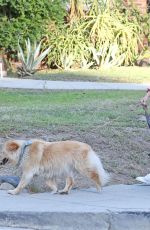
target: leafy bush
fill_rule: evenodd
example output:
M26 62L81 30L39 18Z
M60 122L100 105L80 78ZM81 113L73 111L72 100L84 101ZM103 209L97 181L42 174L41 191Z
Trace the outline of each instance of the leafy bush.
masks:
M64 19L63 20L65 13L65 9L62 0L54 0L56 1L50 0L19 0L21 1L15 0L0 0L0 50L7 54L8 58L13 58L17 57L18 38L23 46L24 40L30 37L31 41L37 40L41 40L41 39L45 34L45 26L51 22L49 21L55 21L56 24L62 23Z
M61 68L65 69L74 68L99 68L103 66L124 65L133 65L139 57L139 49L141 52L144 48L142 41L144 37L148 38L150 31L149 23L150 17L146 15L144 16L131 6L127 7L123 5L122 0L70 0L70 8L67 15L65 11L64 3L68 0L19 0L0 0L0 49L6 53L8 57L16 58L17 56L18 37L22 48L25 40L29 37L32 42L35 40L40 41L42 37L44 40L42 47L43 51L51 45L52 50L45 59L45 64L52 68ZM85 6L86 1L88 3L86 7ZM63 19L66 14L65 20Z
M105 4L96 0L94 0L89 11L82 18L78 17L78 19L63 27L59 27L53 31L47 30L47 44L53 46L53 50L48 56L48 62L47 62L50 67L55 66L62 68L86 67L100 67L104 66L106 67L116 65L114 66L127 65L133 65L137 59L139 54L138 48L140 43L142 47L141 38L143 33L143 29L139 19L135 14L135 10L131 12L131 8L125 10L124 12L124 8L118 4L113 3L113 6L109 4Z
M52 52L49 53L48 58L47 64L51 67L57 67L61 68L66 69L73 67L78 67L78 69L81 65L82 59L89 59L90 55L87 47L89 46L89 42L87 38L81 30L80 32L79 25L77 24L73 24L72 26L68 27L67 26L59 28L54 31L48 31L47 41L47 45L50 46L51 44L52 48Z
M84 31L89 33L89 36L90 40L94 46L97 50L101 49L105 49L106 43L110 46L114 44L116 44L118 48L118 55L124 54L124 62L122 62L126 65L129 65L134 63L137 57L138 53L138 44L140 41L141 26L139 25L137 21L133 22L131 22L126 14L120 12L114 5L112 10L110 9L108 5L104 10L99 12L98 15L92 14L90 16L83 24L82 27Z

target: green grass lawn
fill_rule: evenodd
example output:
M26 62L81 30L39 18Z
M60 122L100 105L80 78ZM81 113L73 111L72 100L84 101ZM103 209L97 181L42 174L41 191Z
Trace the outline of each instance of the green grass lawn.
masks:
M61 71L57 70L49 71L41 71L32 76L32 78L36 79L55 80L61 80L68 81L66 80L73 81L90 81L109 82L129 82L146 83L150 83L150 67L138 67L134 66L136 67L116 67L108 69L92 70L79 70ZM12 77L12 74L8 75Z
M4 141L6 137L23 139L38 138L42 138L49 141L54 141L71 139L85 142L91 145L94 150L99 154L106 169L111 173L112 177L111 183L135 183L135 177L141 175L146 175L149 171L150 158L148 157L150 144L149 146L150 137L146 122L143 120L144 116L144 112L139 104L139 100L144 96L145 92L137 91L51 91L41 91L7 90L0 90L0 142ZM85 179L78 177L77 183L79 186L88 187L89 185ZM10 174L14 173L14 169L10 167L9 169L0 168L0 174Z
M138 114L141 113L142 115L142 109L137 106L139 99L143 96L143 92L127 91L90 91L58 92L50 91L52 92L37 91L1 90L0 93L0 128L1 134L3 131L8 132L13 129L17 131L20 130L27 130L33 128L42 128L50 129L54 126L63 126L68 125L74 126L77 128L88 128L99 125L102 126L108 123L116 127L121 126L126 126L132 127L139 126L143 126L143 122L139 123L138 118Z

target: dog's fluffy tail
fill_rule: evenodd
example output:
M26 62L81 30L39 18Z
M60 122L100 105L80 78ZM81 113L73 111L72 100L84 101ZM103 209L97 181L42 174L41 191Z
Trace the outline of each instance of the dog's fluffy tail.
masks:
M109 175L104 169L100 159L99 158L95 153L92 149L89 153L89 161L93 169L94 167L97 172L99 176L100 181L102 186L106 185L109 181L110 180L110 176Z

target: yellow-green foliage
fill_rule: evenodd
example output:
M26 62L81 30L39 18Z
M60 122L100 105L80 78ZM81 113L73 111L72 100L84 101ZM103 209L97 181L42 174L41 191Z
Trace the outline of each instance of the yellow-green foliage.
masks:
M132 9L128 9L124 10L120 5L116 4L110 5L108 3L100 7L98 0L94 0L91 6L89 11L87 11L85 15L78 17L78 20L69 23L62 28L57 27L52 31L47 29L47 44L52 46L52 52L48 56L48 66L56 66L65 69L77 67L86 67L88 68L92 66L94 68L115 66L126 65L126 66L134 64L138 57L138 45L141 44L141 40L143 32L142 27L137 16Z
M80 24L73 24L73 25L69 27L65 26L64 28L57 29L48 35L48 44L51 44L52 49L48 56L48 64L51 65L55 65L58 67L66 69L72 66L79 65L78 67L80 67L80 63L81 63L83 58L88 59L90 59L90 54L87 49L89 45L89 42L85 34L80 29Z

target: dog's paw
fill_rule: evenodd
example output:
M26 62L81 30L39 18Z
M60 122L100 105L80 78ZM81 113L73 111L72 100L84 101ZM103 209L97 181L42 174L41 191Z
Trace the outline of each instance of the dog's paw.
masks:
M64 195L68 195L70 193L67 191L62 191L64 190L60 191L59 190L59 194Z
M14 190L16 189L12 190L8 190L8 192L7 190L8 194L15 195L18 193Z

